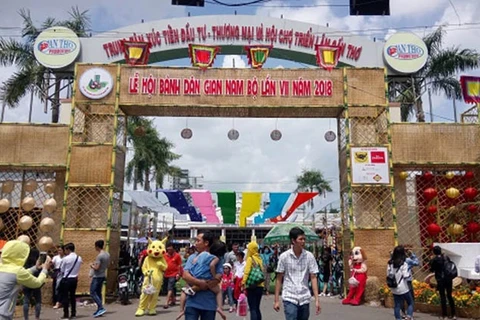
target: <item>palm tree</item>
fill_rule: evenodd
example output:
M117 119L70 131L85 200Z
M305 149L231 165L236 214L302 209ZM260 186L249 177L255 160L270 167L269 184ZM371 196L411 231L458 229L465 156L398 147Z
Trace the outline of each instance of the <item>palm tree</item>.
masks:
M22 9L19 13L23 19L22 40L0 38L0 65L5 66L15 66L19 69L0 86L0 98L7 107L16 108L21 100L27 93L31 92L30 117L34 94L44 101L49 84L45 82L45 77L47 73L47 69L36 61L33 51L34 43L39 34L45 29L54 26L63 26L68 28L75 32L79 37L87 37L87 30L90 25L90 21L86 11L81 12L77 7L73 7L69 13L70 19L63 21L57 21L53 18L47 18L38 29L33 22L29 10ZM60 91L62 76L56 73L54 87L54 98L52 102L52 122L57 124L59 115L60 95Z
M455 76L458 72L476 68L479 64L480 55L475 50L469 49L460 49L459 47L443 48L443 42L446 31L441 26L437 30L423 38L428 51L428 57L425 66L411 77L413 84L411 82L408 88L403 88L401 93L397 101L401 102L401 113L402 121L407 121L410 114L416 113L418 122L425 122L425 116L423 108L422 94L426 92L429 87L433 93L444 93L447 98L458 100L462 98L461 85Z
M325 179L321 171L312 169L303 169L301 175L296 177L296 181L297 185L296 192L300 191L307 192L317 192L321 195L327 192L333 192L329 182ZM313 208L313 199L309 201L310 208Z
M134 153L133 158L128 162L126 170L126 179L127 183L133 183L134 190L137 190L139 184L143 187L145 191L150 191L150 184L151 176L154 175L157 187L163 188L163 181L166 174L176 175L181 170L177 167L170 165L171 162L180 158L180 156L170 150L175 146L164 137L160 138L158 132L154 126L152 121L142 117L130 117L128 122L127 131L128 141L133 145Z

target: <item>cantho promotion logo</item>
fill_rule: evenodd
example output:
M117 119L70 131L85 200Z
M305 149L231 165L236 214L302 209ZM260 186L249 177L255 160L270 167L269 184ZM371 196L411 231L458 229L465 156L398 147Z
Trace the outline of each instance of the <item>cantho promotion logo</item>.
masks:
M400 73L407 74L414 73L420 70L426 63L428 56L428 50L423 40L413 33L407 33L401 32L393 35L386 41L384 48L384 59L390 68Z
M97 100L105 97L112 91L113 85L113 81L112 77L109 72L102 68L93 68L85 71L81 76L79 80L79 89L84 96L88 98Z

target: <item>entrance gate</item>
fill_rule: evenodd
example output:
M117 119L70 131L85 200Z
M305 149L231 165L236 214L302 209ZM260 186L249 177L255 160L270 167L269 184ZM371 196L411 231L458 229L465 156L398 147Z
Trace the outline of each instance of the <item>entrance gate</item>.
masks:
M136 67L121 65L76 64L69 139L61 237L64 242L76 242L80 253L91 251L94 239L107 238L107 249L119 247L126 145L126 125L128 116L263 117L302 118L338 118L338 144L342 211L345 228L343 250L347 253L353 245L369 247L370 275L383 275L389 251L395 243L396 231L395 196L391 149L390 120L387 96L386 75L384 69L346 68L329 71L318 69L285 69L263 70L241 69L213 69L206 71L187 68ZM366 156L374 157L378 160L366 161ZM86 273L79 276L86 280ZM369 167L366 162L374 162Z

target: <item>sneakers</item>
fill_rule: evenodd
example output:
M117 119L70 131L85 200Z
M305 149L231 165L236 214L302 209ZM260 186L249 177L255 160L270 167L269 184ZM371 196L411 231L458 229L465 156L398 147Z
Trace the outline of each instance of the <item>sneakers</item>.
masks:
M232 307L229 308L229 313L232 313L234 310L234 308Z
M329 293L325 296L330 297L333 295L330 293Z
M319 296L324 297L322 296L326 296L325 293L322 292L322 294L321 292Z
M101 316L106 313L106 309L104 308L97 310L93 315L94 318L96 318Z

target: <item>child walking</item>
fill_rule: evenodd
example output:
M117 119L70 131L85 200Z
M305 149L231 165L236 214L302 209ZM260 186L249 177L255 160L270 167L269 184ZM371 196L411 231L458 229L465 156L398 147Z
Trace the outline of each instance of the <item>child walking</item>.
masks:
M232 266L228 263L224 263L223 266L223 272L221 285L222 291L222 305L225 300L226 297L228 297L228 303L230 307L229 310L230 313L234 312L235 307L235 302L233 298L234 280L233 274L231 268L232 270Z

